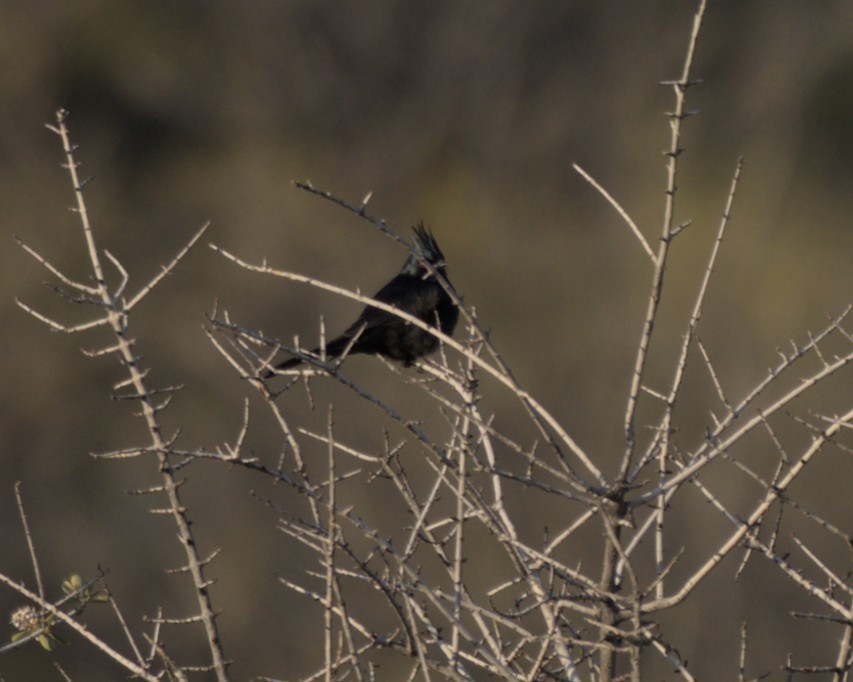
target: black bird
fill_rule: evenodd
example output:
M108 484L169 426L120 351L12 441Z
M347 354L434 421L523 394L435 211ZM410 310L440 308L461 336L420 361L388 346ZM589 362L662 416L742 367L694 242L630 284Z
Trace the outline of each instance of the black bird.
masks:
M413 252L408 258L400 273L377 292L373 298L408 313L448 335L452 334L458 321L459 311L448 293L424 264L430 264L448 283L443 255L432 233L420 223L414 230ZM430 333L387 311L368 305L354 323L340 335L325 345L326 358L338 358L349 348L348 354L377 354L410 366L419 358L435 351L440 341ZM298 366L304 362L301 358L295 357L277 365L275 369L284 370ZM265 378L273 376L274 372L268 371L261 375ZM322 349L316 348L310 354L319 356Z

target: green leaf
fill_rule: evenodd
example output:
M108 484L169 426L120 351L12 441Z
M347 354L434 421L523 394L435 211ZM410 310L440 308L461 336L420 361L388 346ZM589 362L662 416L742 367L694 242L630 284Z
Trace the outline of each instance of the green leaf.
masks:
M37 640L44 649L48 651L52 651L53 647L53 643L51 639L47 635L43 633L38 636Z
M83 583L81 576L78 574L74 574L71 576L62 583L62 587L63 591L67 594L71 594L77 591L82 587Z

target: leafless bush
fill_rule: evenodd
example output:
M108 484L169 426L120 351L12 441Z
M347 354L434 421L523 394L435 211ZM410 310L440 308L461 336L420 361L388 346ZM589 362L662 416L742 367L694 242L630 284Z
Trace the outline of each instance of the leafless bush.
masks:
M664 659L680 679L695 679L679 650L679 631L665 617L692 600L724 560L738 554L735 580L751 561L785 577L813 610L790 613L810 628L821 622L836 648L832 659L803 661L798 655L776 662L789 678L809 674L847 681L853 661L849 550L852 536L798 499L794 486L807 468L824 467L829 448L848 454L853 412L849 402L815 414L806 398L828 378L846 371L853 356L853 337L845 328L850 306L803 342L781 351L778 363L744 395L734 395L699 336L700 321L731 216L743 163L737 161L727 194L721 191L722 213L678 348L669 360L667 385L652 386L647 370L664 292L664 276L679 235L691 225L674 222L682 126L688 117L687 94L697 82L691 70L705 3L696 15L681 75L665 83L673 92L662 227L654 245L619 204L580 166L575 168L618 212L647 256L652 278L624 413L624 450L612 472L575 440L560 420L519 384L472 309L458 299L466 329L459 340L447 337L412 317L357 293L262 263L256 265L214 244L210 248L249 273L293 281L381 307L437 335L442 343L438 358L421 361L417 371L386 368L428 397L431 411L412 415L348 377L345 363L306 356L307 365L266 382L258 377L282 351L305 353L303 348L268 337L235 321L240 312L214 311L207 335L229 365L255 390L281 432L282 454L258 453L246 444L254 415L246 400L241 429L231 443L207 449L181 448L177 435L165 433L160 418L177 387L155 388L146 378L130 325L134 309L204 235L204 227L157 277L133 294L128 291L129 275L112 254L97 247L63 111L52 128L62 140L95 283L74 281L29 246L21 246L58 280L57 293L96 312L93 318L71 325L54 321L23 302L18 304L53 330L76 334L107 327L114 341L89 355L115 355L128 374L115 393L138 407L149 437L143 445L102 454L107 458L150 458L161 483L142 492L152 495L154 511L173 520L198 608L184 618L157 616L146 633L125 622L115 603L117 621L128 639L124 654L82 624L82 610L102 598L99 575L89 582L70 578L65 600L51 603L39 578L37 594L0 573L1 581L33 604L17 621L23 634L1 652L36 638L49 648L60 631L75 631L140 679L187 679L202 671L229 680L208 573L211 556L200 555L181 488L186 473L203 460L243 468L293 491L285 500L265 498L286 538L315 557L278 580L313 603L323 617L322 642L316 650L316 672L304 679L391 679L413 679L640 680L649 660ZM353 434L336 427L335 404L314 401L317 382L331 382L383 414L385 448L369 452L353 444ZM684 400L687 363L703 365L712 386L705 433L675 433L674 416ZM171 660L162 624L183 622L207 642L209 658L202 666ZM528 444L482 406L494 391L509 391L540 437ZM672 534L671 503L676 497L707 502L690 524L698 530L687 543ZM384 492L387 506L408 514L379 517L344 501L349 491L371 485ZM306 182L299 188L337 204L407 246L383 221L367 212L367 201L351 204ZM297 391L327 415L322 431L293 422L286 405ZM706 613L706 617L724 619L741 638L740 669L720 671L723 678L752 678L746 625L732 614ZM724 484L749 480L755 492L746 504L729 501ZM849 552L846 566L821 555L827 541ZM769 469L748 456L756 448L773 453ZM544 510L533 529L526 521L533 503ZM321 463L303 453L319 443L326 454ZM791 424L809 436L806 445L787 435ZM848 495L849 482L841 481L832 495Z

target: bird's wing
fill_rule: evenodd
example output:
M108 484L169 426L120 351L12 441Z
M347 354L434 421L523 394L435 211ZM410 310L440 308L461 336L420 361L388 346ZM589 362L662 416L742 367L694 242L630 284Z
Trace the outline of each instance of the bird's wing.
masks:
M428 324L435 325L435 312L440 293L438 286L425 286L425 282L419 277L406 274L400 274L390 281L372 297L378 301L388 304L417 317ZM393 326L406 325L406 321L390 312L367 305L356 321L338 337L343 343L357 335L363 338Z

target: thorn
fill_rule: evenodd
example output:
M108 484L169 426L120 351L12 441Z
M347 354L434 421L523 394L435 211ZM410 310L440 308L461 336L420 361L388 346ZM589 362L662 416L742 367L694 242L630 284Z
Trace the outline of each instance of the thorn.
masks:
M670 237L673 237L692 224L693 220L689 218L689 220L683 222L674 228L670 233Z

